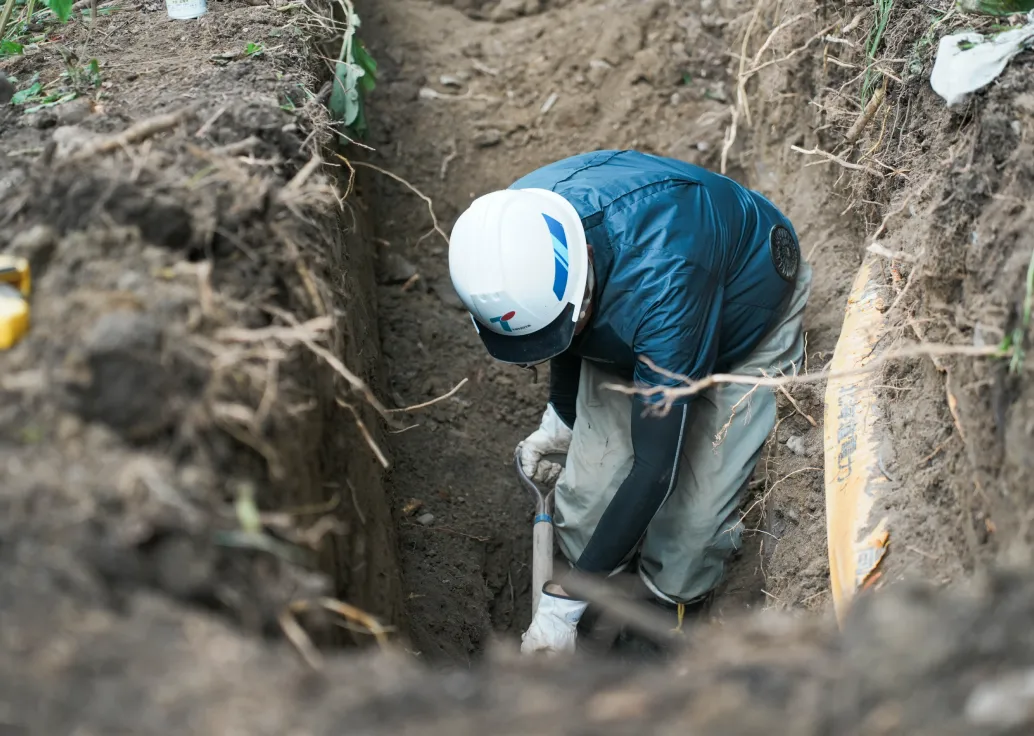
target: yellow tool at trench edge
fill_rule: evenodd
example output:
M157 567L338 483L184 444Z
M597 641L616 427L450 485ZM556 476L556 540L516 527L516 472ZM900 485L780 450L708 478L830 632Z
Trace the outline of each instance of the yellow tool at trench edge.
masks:
M29 265L27 259L10 256L0 255L0 350L5 350L14 346L29 330L30 308L27 300L31 293L31 279Z

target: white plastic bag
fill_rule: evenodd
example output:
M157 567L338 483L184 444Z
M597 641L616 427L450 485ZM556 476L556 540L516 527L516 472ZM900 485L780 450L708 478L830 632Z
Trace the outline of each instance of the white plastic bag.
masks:
M1025 26L1005 32L991 38L986 38L977 33L969 32L950 35L941 38L930 81L933 90L947 102L948 107L958 104L970 93L986 86L997 78L1011 59L1034 41L1034 13L1032 11Z

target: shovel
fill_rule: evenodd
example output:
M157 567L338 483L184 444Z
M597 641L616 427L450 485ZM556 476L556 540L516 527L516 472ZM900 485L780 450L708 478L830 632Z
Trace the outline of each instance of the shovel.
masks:
M514 462L517 475L523 487L530 493L535 504L535 515L533 523L532 593L532 613L534 617L541 595L543 586L553 575L553 535L552 516L554 491L550 490L545 495L536 483L525 474L520 462L519 455L515 453Z

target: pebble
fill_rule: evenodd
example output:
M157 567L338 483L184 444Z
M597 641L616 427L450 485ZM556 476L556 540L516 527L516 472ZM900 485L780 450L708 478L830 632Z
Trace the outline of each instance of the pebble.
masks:
M19 233L12 239L8 252L13 255L26 258L29 262L32 273L37 276L42 272L52 256L56 248L58 240L58 233L48 225L38 224Z
M102 315L87 334L86 342L91 353L99 353L119 351L132 351L136 350L153 353L159 349L161 338L161 327L151 316L124 310L119 310Z
M965 716L970 723L996 731L1016 729L1034 720L1034 668L1004 674L980 683L972 691L965 704Z
M466 308L456 292L449 278L443 278L437 280L432 284L432 288L436 295L443 305L449 308L457 310L465 310Z
M795 455L802 456L807 454L807 449L803 436L793 435L787 439L786 444L787 448L791 450Z
M432 524L435 518L433 514L429 513L425 513L416 518L416 523L424 526L428 526Z
M379 281L383 284L404 283L417 274L417 270L415 266L403 257L395 253L386 253L382 259L382 268Z
M76 152L99 137L97 135L76 125L62 125L54 130L52 138L56 146L56 157L62 158Z
M503 137L501 131L494 129L489 129L477 132L473 139L474 145L479 148L485 148L492 147L501 143Z
M497 23L510 21L525 13L526 0L502 0L492 12L490 17L492 21Z
M0 105L7 105L13 97L16 91L14 87L4 74L0 71Z
M54 108L54 115L59 126L73 126L86 120L89 116L93 114L93 106L90 100L85 98L78 98L65 103Z

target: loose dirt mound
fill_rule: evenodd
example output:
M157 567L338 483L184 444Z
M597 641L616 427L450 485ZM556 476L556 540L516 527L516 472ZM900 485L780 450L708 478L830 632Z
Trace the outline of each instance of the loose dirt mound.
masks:
M93 33L80 22L50 30L52 41L2 64L19 89L33 91L34 79L77 99L32 113L32 99L0 110L4 154L0 185L0 250L29 258L34 281L31 333L4 356L0 385L0 531L12 604L19 582L31 583L34 556L91 563L67 582L102 578L112 596L141 587L156 588L175 600L216 610L252 631L278 632L278 615L287 601L317 595L342 596L397 625L401 595L394 529L376 461L355 422L358 416L381 432L355 378L327 367L341 359L368 381L379 367L376 328L365 305L372 299L372 265L361 232L346 232L336 191L314 157L330 139L325 109L308 102L320 88L319 68L296 21L271 9L218 5L198 23L170 24L164 13L127 10L102 19ZM262 53L245 54L249 41L264 44ZM98 62L92 78L82 78L92 56ZM20 601L18 613L29 621L33 611ZM358 415L337 404L347 399Z
M78 561L52 561L38 557L33 560L33 585L19 584L4 620L5 656L0 659L0 697L4 724L14 733L185 733L340 734L343 728L358 734L594 733L727 734L859 734L1000 735L1029 733L1029 674L1034 655L1027 632L1034 609L1034 583L1029 576L1004 576L969 596L933 594L927 589L899 588L857 609L842 638L815 622L765 614L724 627L702 630L689 641L690 649L665 666L630 666L613 662L536 663L502 652L474 668L432 676L405 654L382 654L329 659L321 677L303 673L288 650L245 639L207 616L170 607L166 601L138 593L131 598L131 620L107 609L102 592L82 583L68 584L68 573L83 570ZM0 579L0 599L10 601L10 579ZM59 584L64 605L52 607Z

